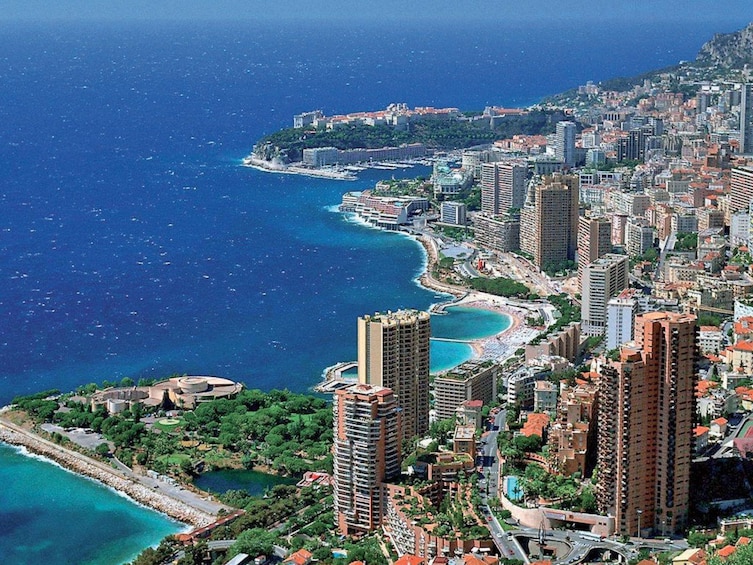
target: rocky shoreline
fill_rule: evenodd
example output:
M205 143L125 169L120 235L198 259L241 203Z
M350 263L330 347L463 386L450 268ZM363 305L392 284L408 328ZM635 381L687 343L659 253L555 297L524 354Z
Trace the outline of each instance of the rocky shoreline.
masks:
M203 527L215 521L216 516L193 507L162 492L156 492L138 481L137 476L129 477L107 465L47 440L6 420L0 420L0 441L11 445L24 447L30 452L52 460L66 469L97 481L127 496L137 502L164 514L180 522L196 527Z

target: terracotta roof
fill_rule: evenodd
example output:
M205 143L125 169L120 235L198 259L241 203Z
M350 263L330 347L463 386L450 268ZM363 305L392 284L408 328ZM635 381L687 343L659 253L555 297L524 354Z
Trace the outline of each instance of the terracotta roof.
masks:
M728 422L728 420L722 417L719 417L719 418L712 420L711 424L712 423L719 425L717 426L722 426L727 424Z
M709 428L705 426L699 426L695 427L694 432L694 433L696 437L698 437L708 433L709 432Z
M486 565L486 563L481 559L480 558L470 554L467 554L463 556L463 562L467 565Z
M725 557L725 558L730 556L734 553L736 549L735 546L729 545L728 545L718 550L717 555L721 557Z
M740 341L733 345L732 348L733 350L740 351L753 352L753 342L747 341Z
M423 558L413 555L409 554L405 554L394 562L397 565L421 565L425 563L425 561Z
M524 436L539 435L539 437L544 438L543 434L549 422L549 417L547 414L539 413L530 413L521 431Z
M295 565L307 565L311 561L312 555L310 552L305 549L300 549L289 556L285 559L284 563L295 563Z

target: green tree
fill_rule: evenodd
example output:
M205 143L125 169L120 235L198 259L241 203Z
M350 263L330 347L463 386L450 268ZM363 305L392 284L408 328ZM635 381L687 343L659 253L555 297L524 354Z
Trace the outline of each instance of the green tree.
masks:
M265 555L271 555L273 552L273 547L277 539L277 534L261 528L253 528L242 532L238 535L235 542L228 551L228 557L233 557L241 553L245 553L252 556Z

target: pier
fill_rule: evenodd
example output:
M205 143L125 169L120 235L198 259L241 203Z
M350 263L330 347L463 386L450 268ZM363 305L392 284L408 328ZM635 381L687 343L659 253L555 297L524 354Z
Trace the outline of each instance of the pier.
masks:
M313 388L317 392L331 394L338 390L354 384L357 380L343 378L343 373L358 366L357 361L350 361L346 362L340 362L324 370L324 380Z

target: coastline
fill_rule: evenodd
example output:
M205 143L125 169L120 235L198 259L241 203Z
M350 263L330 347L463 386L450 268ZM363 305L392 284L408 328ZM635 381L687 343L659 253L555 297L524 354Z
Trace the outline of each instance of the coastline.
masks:
M0 417L0 442L19 447L25 448L28 452L56 463L66 470L96 481L139 504L152 509L188 526L199 527L207 526L217 520L217 513L220 509L233 510L218 503L208 503L202 505L208 508L199 508L197 504L191 504L186 500L181 500L161 490L157 491L147 485L147 481L132 473L127 474L80 453L49 441L39 435ZM189 491L183 490L187 498L189 493L195 497L199 497ZM212 507L216 508L214 513L207 511Z
M457 306L494 311L510 317L510 325L502 331L490 337L463 341L471 346L474 352L473 359L501 361L511 356L515 350L525 345L540 332L525 325L526 308L524 304L511 304L507 298L477 291L439 281L432 276L433 267L437 264L439 253L435 239L428 235L412 236L424 249L426 256L424 270L416 280L419 285L429 290L449 294L455 298L433 304L431 311L441 310L449 306Z
M357 176L351 173L335 169L330 169L310 168L294 165L287 165L282 163L260 159L255 157L253 153L242 159L241 165L261 171L272 173L302 175L317 178L324 178L332 180L347 180L345 181L357 180Z

